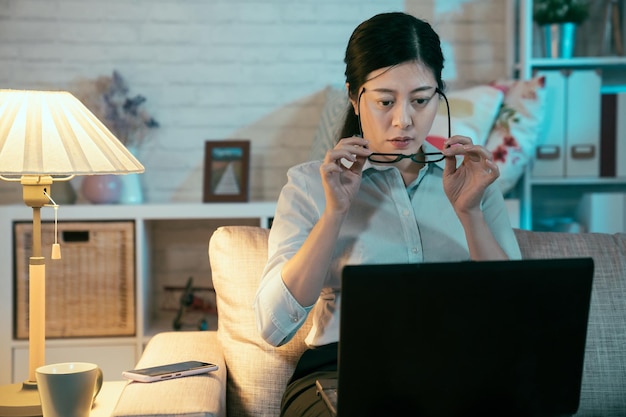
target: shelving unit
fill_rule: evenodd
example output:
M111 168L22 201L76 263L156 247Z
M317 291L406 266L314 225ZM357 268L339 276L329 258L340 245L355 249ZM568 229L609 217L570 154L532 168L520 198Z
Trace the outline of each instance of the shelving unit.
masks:
M626 193L626 177L539 177L533 174L533 166L528 166L524 175L517 188L521 202L521 213L520 226L525 229L534 230L548 230L550 221L559 218L575 218L577 205L584 193L595 192L617 192ZM601 74L601 94L626 93L626 56L594 56L576 57L567 59L539 57L534 54L534 44L533 0L516 0L518 48L517 52L516 77L527 79L531 78L536 70L555 70L598 69ZM621 137L621 146L626 146L626 138ZM602 50L598 45L598 51Z
M155 334L162 331L172 331L172 317L161 318L154 307L156 288L154 264L162 254L168 252L168 242L159 230L164 227L172 229L183 228L197 229L195 233L189 233L188 240L194 238L208 264L207 249L210 235L219 225L242 224L268 227L274 214L275 202L252 202L246 203L178 204L140 205L74 205L62 206L59 210L59 221L83 222L132 221L134 225L135 253L135 324L136 332L134 336L48 339L46 343L46 363L68 361L88 361L98 363L102 368L106 380L119 380L122 371L133 367L139 358L148 340ZM0 206L0 235L4 241L4 249L0 254L0 385L25 381L28 376L28 340L16 340L14 332L15 311L14 294L14 222L32 221L32 210L24 205ZM54 209L43 208L42 221L53 221ZM49 248L43 247L44 255L49 263Z

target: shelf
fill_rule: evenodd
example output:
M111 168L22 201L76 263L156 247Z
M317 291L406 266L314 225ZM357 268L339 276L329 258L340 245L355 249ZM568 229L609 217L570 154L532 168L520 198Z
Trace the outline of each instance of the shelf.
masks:
M568 178L561 177L547 178L541 178L531 177L530 182L532 186L570 186L593 185L601 186L604 185L626 185L626 178L595 177L591 178L582 177L578 178L574 177Z
M570 70L579 69L598 69L603 71L603 83L601 90L601 94L614 94L626 92L626 80L623 76L626 71L626 57L613 56L602 57L577 57L569 59L551 58L530 58L527 66L533 70L544 69L544 70L555 69L553 70L564 69ZM521 64L516 67L521 69Z
M58 209L58 221L69 219L73 221L88 220L173 220L206 219L248 218L254 213L254 217L265 219L273 216L275 204L274 202L251 202L249 203L213 203L151 204L129 205L93 205L89 204L77 205L61 205ZM20 220L32 221L32 209L24 205L8 205L1 208L2 212L11 217L13 221ZM42 220L53 220L54 211L52 208L44 207L41 212Z
M626 85L623 85L619 84L617 85L603 85L601 89L601 93L604 94L615 94L626 93Z
M174 313L171 318L152 318L150 323L147 327L143 334L143 343L147 344L150 339L157 334L163 332L174 332L173 323ZM208 330L217 330L217 315L206 315L208 326ZM187 324L177 331L191 331L200 330L194 327Z
M46 348L60 348L70 346L81 346L85 347L92 346L105 346L130 345L134 344L136 340L134 336L113 336L111 337L85 337L51 338L46 338ZM29 344L29 340L13 340L12 344L14 348L28 348Z
M563 68L572 69L583 69L606 68L617 68L622 67L626 68L626 57L620 57L616 56L606 57L578 57L566 59L556 58L531 58L527 64L534 68L555 69Z
M58 222L92 222L131 221L134 225L135 263L135 332L133 336L82 337L46 339L46 361L59 362L74 360L97 362L105 373L105 379L118 379L121 371L134 366L151 337L162 331L174 331L172 323L176 312L159 310L159 299L164 280L193 275L205 280L210 278L210 267L207 256L208 240L212 231L219 226L231 224L254 225L268 228L275 212L276 202L251 202L247 203L188 203L121 205L66 205L58 207ZM4 240L5 251L0 251L0 276L4 277L0 282L0 368L7 371L0 373L0 384L20 382L27 378L28 364L28 340L15 340L13 327L15 312L13 295L14 291L13 246L14 222L32 222L33 210L25 205L17 204L0 206L0 234ZM185 316L183 331L196 329L192 311ZM48 222L54 219L54 209L46 207L41 210L42 221ZM215 330L217 315L206 315L210 330Z
M602 45L589 37L582 40L589 41L588 56L575 56L571 58L553 58L540 55L537 48L540 33L533 19L534 0L512 0L516 13L517 48L513 48L514 76L530 80L539 70L554 78L552 104L556 114L550 121L555 123L551 136L543 140L564 150L582 142L581 137L585 135L600 148L604 146L601 138L595 137L595 132L599 132L604 120L600 112L604 95L626 93L626 56L604 55ZM562 151L558 164L564 163L562 174L559 169L544 173L545 164L529 164L518 189L521 206L521 228L531 230L544 223L546 219L575 217L578 205L586 193L626 193L626 178L598 177L602 170L595 171L595 160L588 160L578 173L587 177L572 177L567 175L577 174L576 170L568 170L567 159L561 160L566 153ZM584 82L564 81L558 75L559 70L571 71L571 76L566 79L585 73L597 71L598 77L592 76L593 87ZM614 121L616 126L614 153L623 151L624 142ZM588 119L581 119L568 113L571 107L577 115L584 115ZM562 176L545 177L551 173ZM533 177L533 166L536 173L539 177ZM597 97L595 91L599 91L601 97ZM563 138L561 144L556 138ZM598 19L604 16L593 16Z

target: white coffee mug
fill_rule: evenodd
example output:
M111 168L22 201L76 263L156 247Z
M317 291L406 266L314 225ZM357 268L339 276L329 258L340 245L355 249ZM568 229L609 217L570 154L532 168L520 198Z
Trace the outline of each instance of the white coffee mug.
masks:
M96 364L83 362L68 362L45 365L36 369L36 375L39 394L41 402L43 417L88 417L95 398L101 389L103 377L101 369Z

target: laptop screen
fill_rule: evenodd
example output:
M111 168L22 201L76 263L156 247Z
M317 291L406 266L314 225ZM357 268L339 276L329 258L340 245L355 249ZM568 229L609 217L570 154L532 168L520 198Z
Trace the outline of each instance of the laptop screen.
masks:
M436 417L479 416L557 416L574 414L579 404L588 316L593 274L592 258L561 259L346 266L343 272L342 283L337 412L339 416L406 415Z

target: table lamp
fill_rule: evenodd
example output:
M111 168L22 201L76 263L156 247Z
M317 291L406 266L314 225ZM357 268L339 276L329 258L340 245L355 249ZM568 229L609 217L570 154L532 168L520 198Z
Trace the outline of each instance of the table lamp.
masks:
M97 117L69 92L54 91L0 90L0 178L7 181L20 182L23 188L23 200L33 211L32 253L29 259L29 377L25 382L0 386L0 416L42 416L35 370L45 364L45 258L42 254L41 241L41 207L55 205L51 189L53 181L66 181L78 175L142 173L145 168L124 146ZM53 259L57 247L53 247Z

